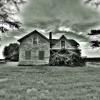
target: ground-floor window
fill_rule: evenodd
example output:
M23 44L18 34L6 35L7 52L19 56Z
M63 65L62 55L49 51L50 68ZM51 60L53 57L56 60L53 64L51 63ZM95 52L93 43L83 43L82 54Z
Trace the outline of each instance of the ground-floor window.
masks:
M25 58L26 60L30 60L31 58L31 50L27 50L26 52L25 50Z
M43 51L39 51L39 60L44 60L44 58L45 52Z

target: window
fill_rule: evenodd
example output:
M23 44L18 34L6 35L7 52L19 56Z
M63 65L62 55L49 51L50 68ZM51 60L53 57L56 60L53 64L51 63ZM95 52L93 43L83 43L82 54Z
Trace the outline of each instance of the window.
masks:
M33 44L37 44L38 43L38 39L36 35L34 35L33 40Z
M25 58L26 60L30 60L31 58L31 51L29 50L27 51L25 51Z
M64 49L65 47L65 41L63 39L61 42L61 48Z
M39 51L39 60L44 60L44 51Z

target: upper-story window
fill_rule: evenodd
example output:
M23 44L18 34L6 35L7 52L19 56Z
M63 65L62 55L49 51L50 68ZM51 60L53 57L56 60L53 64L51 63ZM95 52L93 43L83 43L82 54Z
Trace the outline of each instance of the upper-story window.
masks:
M65 41L63 39L61 42L61 48L64 49L65 49Z
M33 40L33 44L38 44L38 39L37 35L34 35Z

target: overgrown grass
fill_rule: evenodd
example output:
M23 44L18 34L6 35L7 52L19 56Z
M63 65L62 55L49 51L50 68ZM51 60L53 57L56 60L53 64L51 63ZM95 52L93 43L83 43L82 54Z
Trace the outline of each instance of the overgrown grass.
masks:
M75 68L67 67L62 67L36 66L18 66L15 64L14 64L10 63L12 64L0 65L0 100L100 100L100 67L97 67L95 68L90 65L86 67L73 67Z

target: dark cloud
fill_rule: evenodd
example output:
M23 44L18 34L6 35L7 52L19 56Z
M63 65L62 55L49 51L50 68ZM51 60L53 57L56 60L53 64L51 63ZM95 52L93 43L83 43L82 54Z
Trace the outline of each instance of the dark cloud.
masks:
M96 21L92 22L94 21L88 22L89 21L86 22L76 23L72 25L72 29L78 32L80 31L84 31L82 32L87 31L87 29L94 27L100 24L100 23L99 23Z
M82 41L86 41L84 42L88 41L87 42L90 41L90 40L87 36L83 35L78 34L80 33L69 31L70 32L64 31L55 30L53 33L54 34L63 34L63 32L65 36L69 38L78 40Z
M38 20L31 22L26 23L25 26L26 24L28 28L29 27L40 28L45 29L51 26L56 26L60 25L61 21L58 19L52 19L54 20L49 20L41 21L43 20Z
M100 23L99 18L100 20L99 14L95 11L82 5L81 4L81 0L30 0L30 2L28 6L24 9L22 14L21 15L23 18L23 26L25 30L23 31L18 31L10 32L9 35L14 37L15 36L22 36L22 35L27 33L27 31L31 29L31 30L35 28L45 29L47 31L52 30L50 31L54 31L58 30L59 27L63 26L72 28L77 33L70 33L69 36L72 37L76 37L81 40L83 37L83 39L87 39L87 36L77 34L82 31L85 32L89 29L95 26L100 25Z
M49 27L51 30L51 28L55 28L61 26L71 27L76 31L85 31L92 27L93 27L99 24L100 26L99 18L100 20L99 14L95 11L93 11L93 10L82 5L81 4L81 0L31 0L29 6L27 6L22 15L24 21L24 25L29 28L33 28L32 27L36 28L39 27L37 28L48 29L49 31Z

